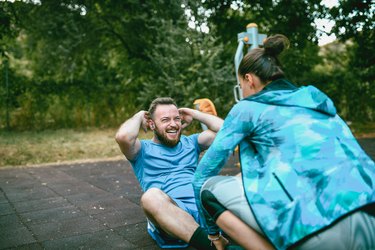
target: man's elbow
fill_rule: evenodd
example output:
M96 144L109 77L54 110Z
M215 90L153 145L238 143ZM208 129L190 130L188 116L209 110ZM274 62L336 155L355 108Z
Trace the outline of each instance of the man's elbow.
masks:
M221 128L223 124L223 122L217 122L219 123L215 123L212 127L209 127L210 130L216 134Z
M132 159L132 153L134 150L134 139L133 142L127 134L118 133L115 135L115 139L119 146L121 151L126 157L128 160L131 159Z
M129 140L129 137L124 133L120 133L122 132L118 131L115 136L115 140L119 145L128 144Z
M216 122L216 127L215 131L218 132L221 128L224 122L222 119L219 119L217 123Z

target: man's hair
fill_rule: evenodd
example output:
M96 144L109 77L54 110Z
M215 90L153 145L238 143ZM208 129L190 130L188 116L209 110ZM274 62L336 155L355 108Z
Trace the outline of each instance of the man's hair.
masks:
M151 119L153 118L153 115L158 105L173 105L177 107L177 105L175 101L172 98L168 97L161 97L154 99L150 105L148 112Z

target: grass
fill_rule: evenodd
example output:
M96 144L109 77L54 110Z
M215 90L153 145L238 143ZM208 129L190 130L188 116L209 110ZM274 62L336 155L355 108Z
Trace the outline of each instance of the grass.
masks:
M82 130L65 129L61 130L50 130L39 132L0 132L0 167L23 165L29 165L49 163L58 163L70 161L82 161L115 158L121 159L123 156L114 138L117 129L92 129ZM147 134L143 134L142 137L147 137Z
M106 159L124 159L114 138L117 129L95 129L75 130L71 129L55 130L50 130L39 132L0 132L0 167L54 163L77 161L99 160ZM375 123L369 123L365 124L351 124L350 127L357 138L363 138L370 137L375 138ZM141 138L150 138L151 134L140 133Z

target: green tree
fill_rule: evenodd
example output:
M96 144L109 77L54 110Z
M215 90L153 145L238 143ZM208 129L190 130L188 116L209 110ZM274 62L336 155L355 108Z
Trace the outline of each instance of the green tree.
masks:
M349 41L347 48L349 59L345 73L351 75L350 82L346 83L351 87L346 89L345 97L348 101L347 105L351 108L347 115L353 120L372 121L375 119L375 92L374 88L375 70L375 5L374 1L368 0L361 0L359 1L351 0L340 1L338 6L331 9L330 13L335 21L335 25L333 31L341 42Z
M190 106L195 98L207 97L214 101L221 116L225 116L234 101L232 89L235 83L233 60L237 45L237 33L244 31L247 24L253 22L258 24L259 32L268 34L283 33L290 39L292 48L281 58L290 79L300 84L316 84L337 101L341 113L356 119L373 119L374 92L371 88L374 77L374 9L372 1L343 1L327 15L328 9L322 5L320 0L307 1L275 0L227 1L185 1L149 1L64 0L36 2L30 1L0 2L0 20L4 25L0 26L0 49L4 71L4 57L9 63L8 76L11 83L9 103L12 126L19 129L94 126L116 126L140 108L145 108L155 96L169 95L175 98L180 105ZM329 52L318 55L320 49L317 44L316 28L313 24L315 18L327 17L337 21L334 31L340 39L350 41L341 54ZM5 96L6 89L3 76L0 88L0 97ZM205 25L209 27L209 33L197 31ZM196 29L188 28L188 22L195 24ZM327 68L336 63L340 68ZM3 118L5 109L1 108L0 114ZM0 123L4 128L4 118Z
M204 98L208 98L212 100L217 108L220 116L225 116L226 113L233 104L233 98L232 89L236 81L234 76L233 65L223 60L222 54L226 50L222 44L215 45L215 38L209 34L204 34L184 26L184 20L180 20L184 28L176 29L176 25L169 21L163 23L162 31L156 38L157 44L154 50L150 51L151 67L154 73L145 79L144 88L139 97L145 108L152 99L162 96L171 96L181 105L192 107L195 99Z
M289 78L297 82L306 82L305 74L311 70L320 60L318 56L319 49L317 43L316 29L313 25L315 18L320 18L327 15L327 8L320 4L321 0L305 1L295 1L287 0L275 1L269 0L265 1L261 0L241 1L219 1L207 0L202 5L206 11L199 11L200 5L190 5L196 16L201 16L197 22L208 22L209 26L217 27L216 31L217 40L226 43L226 61L232 61L237 44L237 34L245 30L245 26L249 23L257 23L260 32L269 35L280 33L286 35L290 40L292 49L286 52L282 60Z
M12 53L14 65L18 63L17 73L29 79L28 83L24 82L25 91L18 96L13 96L15 100L23 100L28 97L35 97L35 106L43 118L53 127L58 127L95 125L95 126L116 124L134 111L137 104L137 96L142 86L143 78L152 71L148 66L149 60L147 53L154 48L154 38L160 31L160 24L164 18L172 20L182 15L183 11L176 1L165 2L151 1L144 2L132 1L111 2L107 1L90 1L86 2L65 0L61 1L43 2L39 4L28 2L6 3L15 10L14 16L23 16L17 26L22 30L15 43L18 53L14 49ZM24 101L20 101L16 106L20 109L26 111L19 114L25 114L31 106ZM29 127L46 126L34 124L30 122ZM24 115L24 120L35 121Z

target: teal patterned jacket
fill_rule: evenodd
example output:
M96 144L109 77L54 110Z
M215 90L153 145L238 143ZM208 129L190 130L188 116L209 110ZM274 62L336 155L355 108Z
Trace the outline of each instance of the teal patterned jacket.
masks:
M240 145L240 159L242 175L246 196L258 223L266 236L277 249L285 249L302 239L326 227L335 221L351 212L375 201L375 164L361 148L344 121L337 115L333 102L323 93L313 86L296 87L285 79L279 79L266 86L261 92L240 101L231 109L213 143L202 158L198 166L193 183L198 206L201 216L205 215L199 198L201 187L208 178L218 174L237 145ZM205 216L205 223L209 233L216 233L218 229L209 217Z

